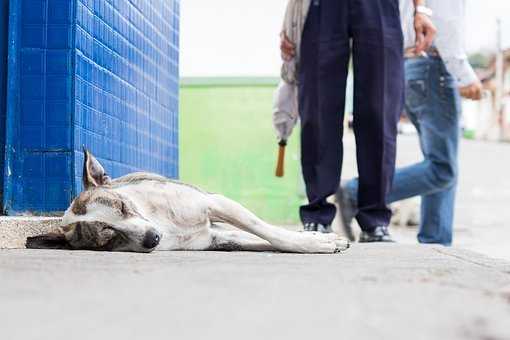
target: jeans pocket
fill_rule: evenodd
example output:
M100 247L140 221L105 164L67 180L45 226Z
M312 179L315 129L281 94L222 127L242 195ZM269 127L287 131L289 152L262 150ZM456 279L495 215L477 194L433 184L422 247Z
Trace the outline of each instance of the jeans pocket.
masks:
M439 92L441 99L446 100L450 100L455 94L455 83L451 75L447 74L441 74L439 78Z
M426 81L423 79L415 79L413 80L408 80L406 88L406 106L413 111L418 109L425 105L428 97L428 90Z
M446 74L439 77L439 97L441 101L441 104L444 115L451 116L457 116L460 112L460 101L456 83L451 75Z

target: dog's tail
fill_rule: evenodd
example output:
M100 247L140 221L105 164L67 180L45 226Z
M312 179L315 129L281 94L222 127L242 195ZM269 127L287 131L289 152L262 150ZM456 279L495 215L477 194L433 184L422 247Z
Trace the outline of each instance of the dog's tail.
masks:
M349 203L344 190L340 187L335 194L335 198L336 202L339 206L338 213L339 213L342 226L342 230L345 237L347 237L351 241L355 241L356 238L352 226L352 221L355 213L352 208L349 207Z

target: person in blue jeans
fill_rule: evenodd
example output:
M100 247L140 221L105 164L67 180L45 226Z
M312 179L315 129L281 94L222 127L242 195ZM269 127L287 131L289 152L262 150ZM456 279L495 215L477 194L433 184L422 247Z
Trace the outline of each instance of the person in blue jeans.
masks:
M464 0L428 0L427 4L431 10L430 14L437 29L437 35L433 47L424 54L418 54L411 48L406 48L405 69L406 92L405 111L417 130L424 159L419 163L396 170L392 187L386 198L387 204L416 196L421 196L421 218L418 239L420 243L436 243L448 246L452 244L455 200L458 177L458 150L460 133L461 95L470 99L477 100L481 98L482 87L467 60L461 35L464 9ZM342 186L337 193L344 225L351 236L350 225L353 217L356 212L359 180L353 179ZM414 38L412 29L403 20L403 28L406 45L411 46ZM411 2L402 1L400 10L404 12L411 10ZM393 241L388 233L379 235L382 241Z

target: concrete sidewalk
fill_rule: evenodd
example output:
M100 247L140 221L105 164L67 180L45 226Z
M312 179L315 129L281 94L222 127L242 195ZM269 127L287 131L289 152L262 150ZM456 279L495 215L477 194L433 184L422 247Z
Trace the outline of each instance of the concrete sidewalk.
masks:
M454 249L409 245L415 242L416 229L396 229L392 231L400 243L395 245L355 245L343 255L299 255L262 253L160 252L147 255L135 254L22 250L0 250L0 340L21 339L194 339L308 339L486 339L497 340L510 339L510 262L492 260L476 253ZM507 174L510 145L469 142L464 141L455 244L496 257L509 258L509 221L510 178ZM33 217L0 217L0 248L23 248L26 237L50 231L58 225L58 219ZM399 161L402 166L419 160L415 137L405 137L400 142ZM352 136L346 140L346 178L354 174L353 143Z
M471 252L437 247L397 245L354 245L348 252L336 255L301 255L266 253L167 252L140 254L21 250L0 250L0 339L270 339L510 339L510 263L491 259Z

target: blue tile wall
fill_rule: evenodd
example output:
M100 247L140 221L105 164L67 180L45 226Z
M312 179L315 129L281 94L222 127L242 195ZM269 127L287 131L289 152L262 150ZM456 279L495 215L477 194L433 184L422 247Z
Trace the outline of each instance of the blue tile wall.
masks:
M134 171L151 171L171 177L178 178L178 100L179 0L22 0L11 3L10 13L9 82L4 200L4 208L8 213L64 211L72 198L81 191L82 145L87 146L103 164L108 173L115 177Z
M0 0L0 150L5 150L5 131L6 109L6 103L7 67L8 35L9 1L7 0ZM4 157L3 152L0 152L0 169L4 169ZM3 180L3 176L0 176L0 197L2 196Z

